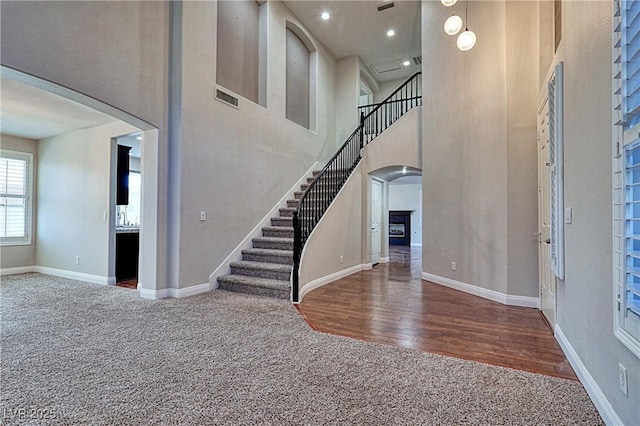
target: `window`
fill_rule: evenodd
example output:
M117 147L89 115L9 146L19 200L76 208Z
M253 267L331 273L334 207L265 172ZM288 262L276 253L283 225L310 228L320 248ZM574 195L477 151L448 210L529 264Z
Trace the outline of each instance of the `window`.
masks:
M614 93L613 167L614 173L613 179L614 279L615 298L614 313L615 335L635 354L640 358L640 139L638 135L640 118L640 0L615 0L614 5L614 38L613 59Z
M32 154L2 150L0 157L0 238L2 245L26 245L31 244L31 196L31 174Z
M564 184L563 159L563 62L556 65L552 78L548 84L549 116L549 146L550 178L549 182L550 190L550 240L551 268L555 276L562 280L564 279Z

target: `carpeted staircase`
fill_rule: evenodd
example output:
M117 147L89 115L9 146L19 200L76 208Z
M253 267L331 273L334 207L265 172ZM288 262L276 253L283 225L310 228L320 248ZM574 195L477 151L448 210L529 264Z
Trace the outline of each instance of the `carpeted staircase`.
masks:
M293 242L294 232L292 222L293 213L303 192L314 178L321 171L314 171L312 176L307 178L307 183L301 185L301 190L294 193L294 199L287 200L287 207L279 209L279 217L271 217L271 226L262 227L262 237L253 238L253 248L242 250L242 260L230 263L231 274L218 277L218 289L289 299L290 295L290 278L293 260Z

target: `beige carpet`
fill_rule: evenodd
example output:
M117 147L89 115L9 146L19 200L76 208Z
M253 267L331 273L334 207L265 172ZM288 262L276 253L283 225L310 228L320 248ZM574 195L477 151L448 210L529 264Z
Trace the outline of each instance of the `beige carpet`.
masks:
M0 365L2 424L303 424L492 425L599 425L603 423L580 383L473 362L358 341L311 331L288 302L219 290L188 298L153 301L139 299L133 290L100 286L35 274L2 277L0 287L1 340Z

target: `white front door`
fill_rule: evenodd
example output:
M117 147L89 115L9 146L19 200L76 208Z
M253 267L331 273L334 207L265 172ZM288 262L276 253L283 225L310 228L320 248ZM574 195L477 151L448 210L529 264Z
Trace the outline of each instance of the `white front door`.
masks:
M556 295L556 278L551 268L550 221L550 174L548 104L546 99L538 115L538 224L539 260L539 282L541 302L541 311L551 326L555 327Z
M381 233L382 211L382 186L381 182L372 179L372 189L371 193L372 195L371 218L371 263L374 265L380 263Z

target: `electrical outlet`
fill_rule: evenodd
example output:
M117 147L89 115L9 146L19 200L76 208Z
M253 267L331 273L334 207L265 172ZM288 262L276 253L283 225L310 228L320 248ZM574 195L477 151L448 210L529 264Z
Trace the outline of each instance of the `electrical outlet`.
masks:
M80 259L79 255L78 257L77 255L75 258L75 264L78 265L79 265Z
M343 255L341 255L340 258L340 263L342 264L344 260L343 257Z
M106 221L107 221L107 212L105 212L107 211L103 212L103 220Z
M200 214L200 221L205 221L206 219L206 213L205 211L201 211Z
M456 271L457 270L457 266L456 262L451 262L451 269L452 271Z
M621 391L623 392L625 396L628 396L627 369L621 364L619 364L619 386Z

